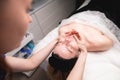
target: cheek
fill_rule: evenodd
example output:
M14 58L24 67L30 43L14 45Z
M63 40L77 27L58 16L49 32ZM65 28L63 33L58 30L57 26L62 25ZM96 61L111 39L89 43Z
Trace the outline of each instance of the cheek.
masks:
M10 25L8 25L9 26L9 30L7 29L6 33L7 32L7 34L9 34L11 39L11 42L14 42L14 44L18 44L19 45L23 39L24 35L25 35L28 27L28 24L25 19L23 18L23 16L15 16L14 18L11 19L11 21L9 21ZM9 33L10 33L10 34Z
M24 35L25 35L25 34L27 30L29 25L27 21L24 20L20 22L22 23L18 25L21 25L19 26L19 30L21 30L21 34Z
M15 10L11 10L9 15L9 19L11 26L16 27L16 33L20 35L24 35L25 34L28 27L29 22L28 21L28 16L23 7L20 7L22 6L18 4L18 7L12 6L11 9L13 8ZM14 3L14 5L15 5L15 4ZM16 5L17 5L17 4L16 3ZM9 13L9 12L8 11L8 13Z
M18 26L16 26L19 33L18 34L22 36L24 36L28 28L29 24L28 20L27 22L27 17L23 15L19 16L18 17L16 20L16 25Z
M75 42L74 40L70 42L70 45L76 50L78 50L78 43L77 45L76 40Z

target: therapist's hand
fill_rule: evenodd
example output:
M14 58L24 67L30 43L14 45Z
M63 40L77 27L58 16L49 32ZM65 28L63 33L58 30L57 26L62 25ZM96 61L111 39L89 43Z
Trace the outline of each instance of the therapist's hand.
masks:
M85 45L84 40L80 40L76 35L73 35L78 45L80 52L87 53L87 49ZM81 39L83 39L82 37Z

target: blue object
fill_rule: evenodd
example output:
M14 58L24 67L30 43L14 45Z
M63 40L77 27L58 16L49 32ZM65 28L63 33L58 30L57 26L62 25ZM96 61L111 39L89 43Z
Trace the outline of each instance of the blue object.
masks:
M21 49L17 55L14 56L16 56L24 58L26 58L30 56L33 50L34 46L34 42L32 41L30 41L26 46Z
M34 46L34 44L35 43L31 42L27 44L28 47L33 50Z
M26 54L22 57L26 58L31 55L32 51L28 46L26 46L20 50L20 52Z

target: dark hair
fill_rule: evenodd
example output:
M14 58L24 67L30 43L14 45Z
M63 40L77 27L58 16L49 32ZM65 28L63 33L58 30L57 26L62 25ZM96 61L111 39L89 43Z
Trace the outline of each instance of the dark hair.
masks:
M51 80L66 80L66 79L69 74L69 73L72 69L75 64L75 63L77 59L78 58L68 59L64 59L60 57L53 52L52 53L51 57L49 57L48 61L49 63L47 67L47 74L50 79Z
M63 72L70 72L74 66L77 59L78 58L66 59L61 58L57 55L53 53L55 52L52 52L52 56L49 58L49 62L50 66L52 66L55 70L59 70Z

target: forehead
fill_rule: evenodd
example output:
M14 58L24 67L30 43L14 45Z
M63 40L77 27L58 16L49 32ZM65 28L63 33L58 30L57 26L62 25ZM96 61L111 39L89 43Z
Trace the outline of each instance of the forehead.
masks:
M20 0L18 1L24 5L26 5L30 6L32 2L32 0ZM15 0L17 1L19 0Z
M26 4L31 4L32 2L32 0L20 0Z
M12 4L13 5L14 3L14 5L19 3L20 5L21 3L27 5L32 3L32 0L0 0L0 7L4 5L6 6Z
M12 4L10 5L18 7L21 6L25 6L29 5L27 6L31 5L32 1L33 0L9 0L6 2L8 2L7 6L8 5Z

